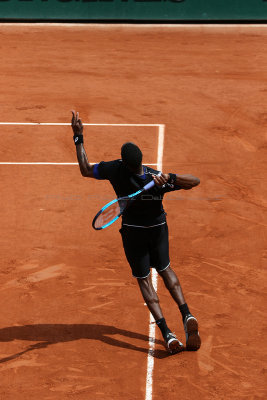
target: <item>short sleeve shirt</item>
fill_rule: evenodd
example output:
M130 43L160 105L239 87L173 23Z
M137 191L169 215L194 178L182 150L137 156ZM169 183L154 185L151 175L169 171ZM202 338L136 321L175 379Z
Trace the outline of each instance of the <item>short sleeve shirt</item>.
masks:
M162 202L165 193L180 190L181 186L166 184L162 187L154 186L143 194L142 197L134 201L125 211L122 216L122 224L145 227L162 224L166 222L166 214L163 207ZM125 166L121 160L115 160L107 162L102 162L94 165L93 173L95 178L101 180L109 180L118 198L121 197L132 194L153 180L152 175L156 175L160 172L143 164L144 174L142 175L132 174Z

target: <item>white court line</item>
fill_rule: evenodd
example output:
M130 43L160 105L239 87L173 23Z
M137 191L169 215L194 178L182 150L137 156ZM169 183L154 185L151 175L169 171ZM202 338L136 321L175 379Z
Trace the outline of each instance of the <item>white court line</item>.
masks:
M161 130L163 125L163 131L164 129L164 125L160 124L134 124L130 123L130 124L125 123L121 124L117 123L112 124L102 123L83 123L83 125L88 126L118 126L147 127L157 127ZM38 125L43 126L71 126L71 124L69 123L53 123L39 122L41 123L33 122L0 122L0 125L15 125L34 126ZM58 162L0 162L0 165L78 165L78 163L64 162L56 163ZM154 166L158 165L159 164L151 163L146 163L144 164ZM91 162L91 164L95 164L95 162Z
M75 166L79 165L78 162L73 162L75 163L69 162L0 162L0 165L75 165ZM150 165L155 166L158 164L152 163L144 163L146 165ZM96 162L90 162L90 164L96 164Z
M155 338L155 331L156 325L153 317L150 312L149 327L149 346L147 362L146 390L146 395L145 400L152 400L153 386L153 380L154 360ZM157 164L157 168L160 172L162 170L163 160L164 139L165 125L161 124L158 131L158 141ZM154 287L155 291L157 291L157 273L155 269L152 269L152 283Z
M162 171L163 159L164 140L165 125L164 124L160 124L159 126L158 137L158 145L157 162L157 167L159 171Z
M71 123L46 123L42 122L38 123L34 122L0 122L0 125L13 125L36 126L40 125L41 126L71 126ZM160 124L142 124L122 123L124 124L116 123L83 123L83 125L88 126L121 126L146 127L158 127L162 125Z
M0 165L76 165L77 167L78 163L60 162L62 163L56 162L0 162ZM94 164L96 163L91 163Z

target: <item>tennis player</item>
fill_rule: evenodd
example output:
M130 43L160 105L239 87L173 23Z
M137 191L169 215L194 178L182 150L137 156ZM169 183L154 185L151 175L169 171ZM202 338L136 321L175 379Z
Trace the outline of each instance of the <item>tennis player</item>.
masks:
M163 197L165 193L183 189L188 190L198 185L201 180L191 175L163 174L156 170L142 164L142 153L138 146L132 143L124 143L121 149L121 159L90 165L83 144L83 125L78 112L73 111L71 123L74 135L73 137L80 169L82 176L102 180L109 180L118 197L126 196L140 189L153 179L155 184L141 199L135 200L131 206L126 209L122 216L122 225L120 231L126 256L132 270L133 276L137 279L142 295L162 334L167 348L172 355L184 350L184 346L169 328L164 317L159 303L159 299L151 281L150 268L155 268L163 280L166 287L179 308L181 313L186 337L186 349L194 351L199 349L201 342L198 330L198 323L196 318L191 314L185 299L178 279L170 264L169 253L168 230L165 213L162 204Z

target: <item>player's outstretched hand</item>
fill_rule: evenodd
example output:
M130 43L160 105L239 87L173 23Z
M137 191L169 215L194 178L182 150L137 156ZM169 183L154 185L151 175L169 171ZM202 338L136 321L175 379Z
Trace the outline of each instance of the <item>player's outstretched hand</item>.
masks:
M169 176L168 174L163 174L159 175L153 175L153 180L154 180L156 185L160 187L161 187L168 182Z
M71 124L73 131L74 134L77 135L82 135L83 133L83 125L81 119L79 117L79 112L76 113L73 109L72 113L72 117Z

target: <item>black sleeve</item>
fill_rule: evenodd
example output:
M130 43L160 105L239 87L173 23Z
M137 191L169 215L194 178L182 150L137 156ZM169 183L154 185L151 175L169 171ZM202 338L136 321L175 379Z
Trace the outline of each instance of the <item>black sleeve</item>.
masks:
M95 176L96 179L105 180L110 180L114 167L114 163L113 161L107 162L102 161L96 165Z

